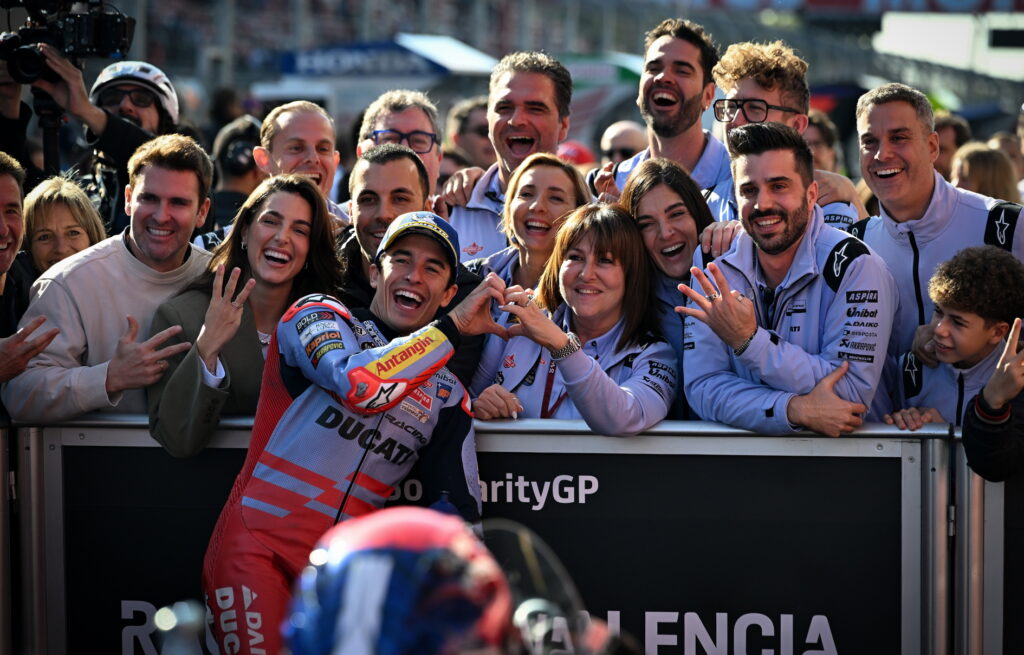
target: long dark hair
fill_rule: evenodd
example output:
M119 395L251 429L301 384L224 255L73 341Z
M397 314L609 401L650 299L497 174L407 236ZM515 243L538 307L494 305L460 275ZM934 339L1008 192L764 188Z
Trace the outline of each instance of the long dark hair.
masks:
M631 174L621 195L620 202L629 214L635 218L639 210L639 203L645 195L658 186L664 185L680 196L696 224L698 237L714 220L700 189L685 169L674 161L662 158L653 158L645 161Z
M617 345L620 350L632 344L641 344L647 341L647 335L661 335L656 310L657 304L654 286L654 267L645 247L639 230L632 218L620 205L592 203L581 207L572 212L559 230L553 252L546 265L538 283L537 299L541 305L552 312L564 301L559 288L560 269L570 249L587 236L592 236L594 250L598 253L610 253L621 266L630 291L624 294L622 305L624 328Z
M243 235L270 198L277 193L292 193L304 199L310 205L312 222L309 237L309 248L304 266L293 280L289 300L293 302L305 295L313 293L336 294L341 287L341 266L335 251L334 225L323 195L319 188L307 176L289 174L271 177L263 181L250 195L236 214L228 237L215 249L207 270L190 288L211 289L217 266L223 264L226 276L235 266L241 270L241 280L247 280L252 274L247 255L242 246Z

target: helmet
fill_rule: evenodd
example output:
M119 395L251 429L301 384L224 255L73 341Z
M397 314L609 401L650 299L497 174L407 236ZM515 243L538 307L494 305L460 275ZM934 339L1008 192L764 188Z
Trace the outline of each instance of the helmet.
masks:
M120 61L109 65L101 71L90 91L90 101L96 104L99 92L108 85L123 83L134 83L147 88L155 93L160 104L168 115L173 123L177 123L179 118L179 106L176 92L168 77L157 67L146 62L138 61Z
M456 648L494 646L501 648L511 634L511 597L505 576L490 554L460 518L417 507L393 507L341 523L323 535L298 580L284 634L293 655L317 655L357 653L388 655L451 653Z

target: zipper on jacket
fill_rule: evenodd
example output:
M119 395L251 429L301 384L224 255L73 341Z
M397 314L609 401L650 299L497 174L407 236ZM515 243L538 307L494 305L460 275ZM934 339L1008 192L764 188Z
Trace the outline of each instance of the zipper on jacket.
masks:
M957 387L957 400L955 422L955 426L958 428L962 427L962 420L964 396L964 377L963 372L958 372Z
M913 232L908 231L907 234L913 253L912 269L915 294L918 311L919 325L924 325L926 321L924 311L924 306L920 279L919 275L920 255Z

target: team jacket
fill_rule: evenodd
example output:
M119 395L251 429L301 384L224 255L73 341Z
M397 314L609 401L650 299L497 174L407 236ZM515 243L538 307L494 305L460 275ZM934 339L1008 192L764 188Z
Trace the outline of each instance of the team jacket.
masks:
M449 221L458 233L461 251L459 261L464 262L481 257L486 257L507 247L509 242L499 228L504 202L504 194L501 190L497 164L493 164L483 175L475 185L469 201L465 206L458 206L451 209Z
M523 416L534 418L583 419L593 432L612 436L634 434L649 428L664 419L674 398L677 386L675 357L669 344L652 336L646 343L618 350L616 346L624 325L621 319L612 330L597 339L586 342L581 350L555 363L552 371L549 351L526 337L512 337L503 348L487 347L472 386L474 397L492 384L498 384L514 393L524 408ZM561 305L552 319L565 330L570 330L567 306ZM544 412L545 395L550 412Z
M929 280L939 264L949 259L963 248L984 245L994 245L1010 251L1020 259L1024 258L1024 229L1017 231L1022 206L1004 202L954 187L934 172L935 187L927 210L921 219L899 223L886 214L884 207L880 209L881 215L864 220L850 228L850 232L862 239L887 263L899 289L901 301L894 327L894 356L910 350L915 329L931 319L933 304L927 292Z
M739 358L705 323L687 317L684 330L684 375L686 399L702 419L770 434L788 433L796 429L787 419L787 405L794 395L809 393L817 382L847 359L850 368L834 387L838 396L870 406L882 371L897 297L896 287L883 261L859 240L824 224L821 207L815 207L788 273L771 298L756 259L755 243L743 232L734 241L730 250L716 261L731 286L755 304L758 328L752 341ZM699 252L695 254L695 265L703 266Z
M228 503L241 505L242 518L251 535L298 570L321 534L339 519L362 515L381 507L416 464L426 500L439 499L443 490L467 521L479 521L480 501L474 437L468 396L456 377L443 368L459 335L447 316L407 336L387 340L386 328L366 310L357 318L334 298L314 294L298 301L284 314L270 345L247 459L233 487Z
M972 367L960 369L946 363L940 363L936 369L923 365L912 352L907 352L900 358L899 365L900 376L899 385L898 408L935 408L940 412L944 420L960 427L966 414L970 409L968 401L979 393L993 373L1003 350L1001 346L996 348L984 359Z
M977 395L970 400L968 410L965 414L963 430L963 446L970 467L985 479L998 482L1018 474L1024 467L1024 392L1011 401L1007 416L992 420L986 420L979 412Z

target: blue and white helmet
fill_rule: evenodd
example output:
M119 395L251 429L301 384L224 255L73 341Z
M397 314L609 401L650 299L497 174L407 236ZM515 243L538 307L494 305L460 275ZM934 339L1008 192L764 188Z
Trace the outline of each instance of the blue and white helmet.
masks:
M144 61L120 61L109 65L101 71L90 91L90 101L97 105L99 93L105 88L113 84L132 83L142 86L154 92L160 104L168 115L173 123L177 123L179 118L179 106L177 94L167 75L157 67Z

